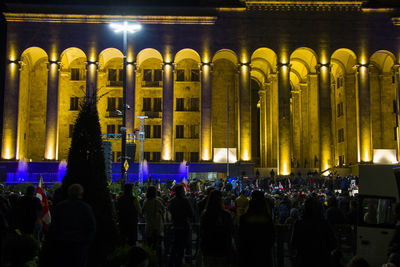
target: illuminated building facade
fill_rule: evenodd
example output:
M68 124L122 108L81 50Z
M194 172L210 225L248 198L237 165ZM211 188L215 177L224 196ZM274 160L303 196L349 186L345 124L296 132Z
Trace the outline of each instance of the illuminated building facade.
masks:
M391 161L397 162L399 157L399 129L398 125L399 95L400 16L396 17L395 9L368 7L364 1L294 1L245 0L237 5L190 8L171 8L167 7L127 9L84 9L52 6L37 8L10 5L4 14L7 22L7 36L4 108L1 158L5 160L60 161L67 158L72 128L81 102L85 96L97 92L102 133L118 133L122 120L117 111L122 107L122 39L109 28L109 23L123 20L142 23L143 30L128 38L127 64L127 130L129 134L139 127L137 116L147 115L146 126L145 158L149 161L181 161L202 162L217 161L214 148L226 148L229 138L229 148L236 148L237 161L254 162L258 167L278 169L279 174L289 174L293 168L307 168L316 167L322 170L335 166L343 166L373 161L375 149L396 151ZM112 141L115 161L121 148L120 141Z

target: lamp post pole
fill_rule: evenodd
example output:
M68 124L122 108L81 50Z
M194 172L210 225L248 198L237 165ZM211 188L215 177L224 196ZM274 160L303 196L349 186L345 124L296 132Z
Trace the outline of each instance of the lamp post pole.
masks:
M126 101L126 80L127 58L127 36L128 32L133 33L141 29L141 24L131 24L130 26L126 20L123 24L113 23L110 25L112 29L113 28L115 32L123 32L123 100L121 114L122 112L122 126L120 130L121 134L121 156L120 160L121 164L121 189L123 189L126 180L127 172L125 166L126 158L126 133L127 135L126 128L126 110L127 106Z
M126 68L127 62L126 58L127 50L127 30L124 30L123 33L123 89L122 118L121 137L121 186L121 190L123 190L126 179L127 174L127 170L126 170L124 165L126 158Z

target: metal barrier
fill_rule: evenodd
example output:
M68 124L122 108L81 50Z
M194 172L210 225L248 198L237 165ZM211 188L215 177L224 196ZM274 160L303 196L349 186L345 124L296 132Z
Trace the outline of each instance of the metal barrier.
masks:
M275 224L275 234L276 232L275 244L273 248L273 262L274 266L278 267L291 266L292 260L290 245L292 230L292 225L284 224ZM355 228L347 224L340 224L333 227L338 243L338 247L342 252L352 256L355 252ZM191 266L198 266L197 258L200 248L200 223L191 223L191 241L189 246L187 247L185 255L185 263ZM173 238L173 230L172 223L164 223L164 234L162 242L162 257L160 261L166 264L167 263L171 253ZM144 244L144 239L145 223L142 222L138 224L138 241L140 244Z

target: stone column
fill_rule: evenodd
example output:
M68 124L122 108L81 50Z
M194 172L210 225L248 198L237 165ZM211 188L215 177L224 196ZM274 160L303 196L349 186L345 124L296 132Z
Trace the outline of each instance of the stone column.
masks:
M270 157L268 157L270 160L268 167L278 167L279 149L279 94L278 73L271 73L270 99L269 111L270 123L269 125L270 129L270 136L269 138L271 146L270 151Z
M201 160L204 161L208 161L212 160L212 130L211 115L211 111L212 103L211 105L212 97L212 65L208 64L202 63L200 67L201 73L201 138L200 142Z
M332 118L331 97L330 74L331 76L330 65L328 64L319 64L316 68L318 75L319 116L320 147L319 151L320 157L320 170L322 171L332 167L332 150L333 146L332 139Z
M258 92L259 96L259 102L260 122L260 166L262 167L266 167L267 163L267 135L266 112L266 90L262 89Z
M4 90L3 123L2 150L1 158L7 160L16 159L17 134L18 124L18 107L19 95L20 73L20 69L22 62L15 61L7 63L5 70L5 86Z
M251 106L250 71L250 66L247 64L239 64L239 85L240 117L240 160L247 161L251 160Z
M279 85L278 94L279 118L279 128L278 155L278 175L289 175L291 171L291 158L290 160L291 153L290 149L291 143L290 136L290 78L289 76L290 72L290 68L289 64L280 64L277 66L278 78L278 87Z
M88 61L86 64L86 96L89 97L95 96L97 92L97 78L98 62L92 62Z
M364 162L372 162L372 137L371 130L370 107L370 99L369 72L368 65L360 65L357 70L358 78L358 113L359 123L358 127L359 143L359 161Z
M400 115L400 72L400 66L399 64L395 64L393 68L394 74L396 78L397 86L395 96L396 94L396 123L397 139L396 137L397 145L396 147L397 151L397 160L399 163L400 159L400 129L399 125Z
M162 129L161 152L162 160L169 161L173 159L173 118L174 96L174 67L172 63L163 63L163 96L162 125Z
M46 123L46 127L45 152L44 159L49 160L58 160L58 106L59 84L59 76L60 62L48 62L48 72L47 95Z
M128 134L132 134L135 128L135 100L136 78L136 71L137 67L135 63L127 63L126 72L126 101L127 105L126 114L126 124L127 132Z

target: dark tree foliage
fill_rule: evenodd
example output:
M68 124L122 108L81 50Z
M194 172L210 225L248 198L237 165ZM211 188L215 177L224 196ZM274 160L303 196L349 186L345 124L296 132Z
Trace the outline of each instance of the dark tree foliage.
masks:
M71 184L78 183L84 187L84 201L90 204L94 211L97 225L96 232L96 236L89 257L89 266L98 267L104 265L106 256L110 254L115 247L117 238L117 229L112 214L112 206L106 178L104 158L101 135L101 131L97 109L96 96L92 97L87 97L81 108L79 115L75 123L72 137L71 146L69 150L67 172L62 182L62 187L63 195L66 196L66 190Z

